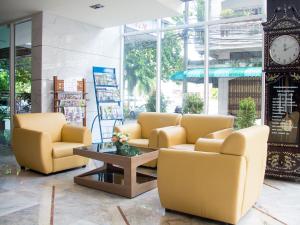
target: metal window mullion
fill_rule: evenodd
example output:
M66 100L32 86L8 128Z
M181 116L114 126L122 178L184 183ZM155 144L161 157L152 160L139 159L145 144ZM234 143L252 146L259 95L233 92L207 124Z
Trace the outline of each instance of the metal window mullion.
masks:
M12 23L10 25L10 42L9 61L10 80L10 91L9 89L10 95L10 115L11 119L10 121L11 125L11 129L13 126L13 120L12 118L15 113L15 25L16 24ZM12 131L12 129L10 130Z
M209 29L208 31L209 26L207 22L209 19L209 0L205 0L205 20L206 22L204 28L204 49L205 53L204 60L205 58L204 65L204 110L205 114L208 114L209 104L209 78L208 80L209 72Z
M261 85L262 85L261 88L261 124L262 126L265 122L265 88L265 72L262 72ZM266 20L267 22L267 0L264 0L263 7L263 15L265 15L265 18L262 19L264 23ZM264 42L265 44L264 37L264 33L262 28L261 27L262 33L263 34L262 37L263 37L262 44L262 67L264 67L264 58L265 54L264 49Z
M156 63L156 112L160 112L161 110L161 104L160 100L161 94L161 43L162 33L159 31L161 27L161 19L158 19L157 22L158 28L159 28L157 32L157 46Z
M124 33L124 25L120 27L120 60L120 67L119 84L120 90L121 104L122 102L121 107L123 113L124 103L124 69L125 71L124 64L124 38L125 40Z

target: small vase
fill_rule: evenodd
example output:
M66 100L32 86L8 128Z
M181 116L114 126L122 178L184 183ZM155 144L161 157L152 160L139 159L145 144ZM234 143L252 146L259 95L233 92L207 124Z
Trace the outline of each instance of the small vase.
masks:
M120 155L122 151L122 144L118 144L117 146L116 144L116 154L119 154Z

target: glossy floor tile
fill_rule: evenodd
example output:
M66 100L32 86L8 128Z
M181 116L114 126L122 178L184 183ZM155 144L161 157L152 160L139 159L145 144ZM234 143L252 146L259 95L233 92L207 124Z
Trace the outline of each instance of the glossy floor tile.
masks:
M169 211L165 211L160 204L157 189L145 193L133 199L129 199L77 185L73 181L73 177L100 165L99 162L91 161L87 167L47 176L42 175L28 170L20 170L10 149L1 146L0 155L0 225L7 225L108 225L208 225L223 224L223 223ZM300 225L300 183L287 182L269 179L265 181L261 197L257 203L240 221L240 225L277 225L283 224L296 225ZM152 174L153 171L146 171Z

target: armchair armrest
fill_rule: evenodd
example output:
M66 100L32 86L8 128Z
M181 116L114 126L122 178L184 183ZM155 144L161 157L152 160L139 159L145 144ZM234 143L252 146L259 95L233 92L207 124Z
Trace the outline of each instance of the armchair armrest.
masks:
M62 141L65 142L70 142L81 143L85 145L86 146L91 145L92 141L92 139L91 132L87 129L89 128L83 127L74 126L67 124L65 124L62 129Z
M232 128L229 128L221 130L214 132L213 132L207 135L205 138L218 139L226 139L233 131L234 133L234 129Z
M150 134L149 141L149 147L154 149L158 149L159 147L159 132L162 130L174 127L177 127L175 126L168 126L170 127L165 127L153 129Z
M200 216L212 218L234 224L241 214L241 210L244 190L244 179L246 167L246 162L245 158L237 156L227 155L216 153L206 153L194 151L188 151L161 149L159 152L157 174L158 178L157 182L159 195L161 203L164 208Z
M217 139L203 138L199 138L196 142L195 146L195 150L197 151L210 152L214 152L219 153L221 152L221 148L223 144L224 140L222 139Z
M115 132L120 132L125 133L129 135L129 139L140 139L141 137L141 125L137 123L132 123L134 124L129 124L118 126L117 125L114 129Z
M32 130L20 128L14 128L13 132L12 147L18 162L21 165L46 174L53 172L52 151L52 142L50 134L43 132Z
M186 132L184 128L179 126L174 126L172 127L168 127L162 128L159 132L159 137L158 142L159 148L167 148L171 146L181 144L185 144L186 142Z

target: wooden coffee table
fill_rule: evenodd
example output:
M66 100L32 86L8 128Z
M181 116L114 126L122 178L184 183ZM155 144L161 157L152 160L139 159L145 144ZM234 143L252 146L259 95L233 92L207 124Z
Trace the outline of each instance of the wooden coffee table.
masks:
M158 158L158 150L149 151L149 149L140 149L141 155L131 157L118 155L113 151L106 151L101 150L97 153L97 145L93 145L89 147L80 147L73 150L74 154L89 158L96 160L103 161L104 165L101 167L85 173L74 177L74 183L96 189L130 198L134 197L157 187L157 181L156 176L137 172L137 167Z

